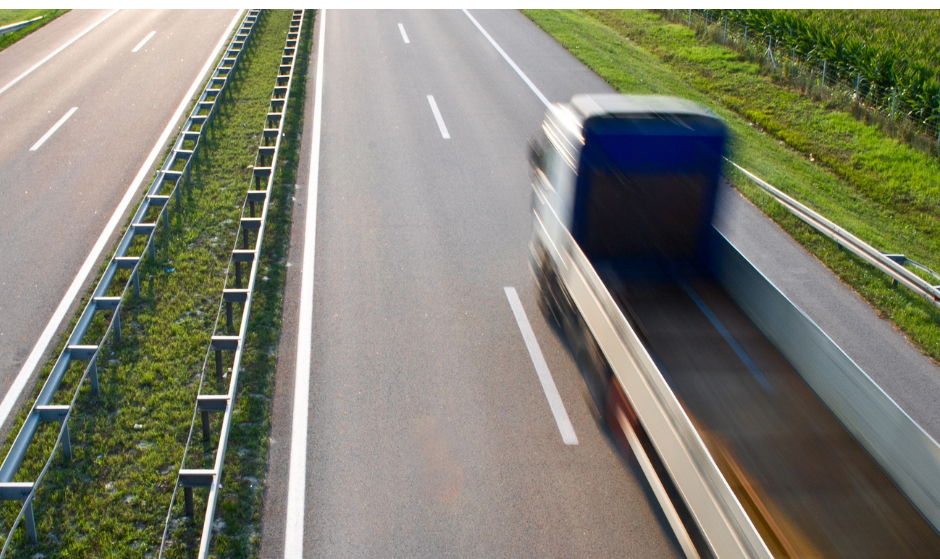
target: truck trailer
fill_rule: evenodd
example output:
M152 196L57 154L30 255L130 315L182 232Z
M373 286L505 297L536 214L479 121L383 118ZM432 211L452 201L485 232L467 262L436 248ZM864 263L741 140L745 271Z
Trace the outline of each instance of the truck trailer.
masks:
M529 155L534 171L532 261L544 314L552 321L579 363L590 403L626 456L639 464L683 552L689 557L940 557L940 447L805 314L795 306L712 225L727 129L719 117L691 101L659 96L577 95L569 103L551 105Z

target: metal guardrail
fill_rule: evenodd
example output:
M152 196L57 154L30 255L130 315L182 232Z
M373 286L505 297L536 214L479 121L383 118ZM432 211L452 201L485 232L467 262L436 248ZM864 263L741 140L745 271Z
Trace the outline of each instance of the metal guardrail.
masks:
M26 27L31 24L43 18L45 16L38 16L38 17L28 20L11 24L4 26L0 27L0 36L8 33L14 32Z
M303 22L305 12L301 10L294 10L272 95L253 169L252 183L245 196L237 235L225 276L225 281L212 337L204 359L198 395L177 482L170 502L160 550L161 558L165 549L175 501L179 488L183 488L186 517L195 518L193 488L209 490L198 555L201 559L208 556L216 505L220 488L226 448L231 427L241 362L244 350L254 287L259 266L262 245L274 180ZM211 440L209 413L223 413L223 418L212 469L186 468L198 416L201 418L201 430L204 442ZM210 357L214 353L215 371L217 378L223 378L223 352L233 352L228 388L226 394L204 394L203 389ZM234 330L233 307L237 302L243 306L237 335L219 334ZM249 265L247 285L242 285L242 263ZM234 268L234 287L229 287L233 264ZM226 319L224 328L221 323L223 305ZM256 218L256 206L261 205L260 216Z
M907 258L903 255L884 253L874 248L823 216L807 207L729 159L725 158L726 161L740 171L797 217L844 248L867 262L893 279L895 284L902 284L940 309L940 285L933 285L903 266L908 263L940 281L940 274L920 263Z
M140 295L139 269L146 251L155 259L155 236L161 217L165 226L169 225L169 204L172 196L179 206L183 177L188 181L193 160L197 157L201 137L209 124L228 85L228 79L238 65L261 11L249 10L194 106L163 165L154 178L84 309L6 456L0 466L0 501L23 501L22 506L5 539L0 558L7 552L18 524L24 519L27 535L33 544L38 541L32 504L37 490L60 447L70 459L72 455L68 422L86 378L90 380L92 394L98 394L99 385L97 358L110 334L114 343L121 342L121 308L131 284L136 298ZM41 423L55 421L60 423L58 436L41 471L33 481L14 481ZM67 405L53 405L53 400L72 361L87 363ZM106 330L96 342L89 344L84 340L98 311L108 313ZM130 271L126 279L118 280L119 271ZM145 237L145 243L135 243L138 237Z

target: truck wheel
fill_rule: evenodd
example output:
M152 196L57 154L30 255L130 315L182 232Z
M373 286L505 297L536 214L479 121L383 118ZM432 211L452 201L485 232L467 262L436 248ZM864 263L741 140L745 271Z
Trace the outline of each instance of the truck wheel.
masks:
M564 324L564 317L557 298L557 279L545 253L539 242L534 248L533 271L535 275L540 295L538 302L541 311L555 330L563 334Z
M594 337L585 324L582 324L582 338L583 342L580 353L583 364L580 368L592 405L592 411L599 422L604 423L607 413L609 385L612 374L606 359Z

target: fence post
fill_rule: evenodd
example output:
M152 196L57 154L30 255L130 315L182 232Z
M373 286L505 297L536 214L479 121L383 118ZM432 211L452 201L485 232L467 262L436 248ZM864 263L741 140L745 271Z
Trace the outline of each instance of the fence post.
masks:
M726 45L727 41L727 15L725 15L724 18L724 39L723 41Z
M895 120L896 104L896 88L892 88L892 101L891 118L892 124Z
M825 88L825 80L827 65L827 61L823 59L823 66L821 80L821 89L824 90Z
M705 13L705 30L707 34L708 20L708 11L706 8Z
M856 84L854 100L855 99L857 103L858 99L860 83L860 71L857 76L857 80Z
M745 24L743 41L743 45L746 49L747 43L747 36L748 26L749 25Z
M938 122L938 132L937 139L938 147L940 147L940 122Z
M688 14L688 25L691 29L692 24L691 20L692 16L692 11L693 10L689 9Z
M796 48L795 45L792 49L792 53L791 64L795 66L796 65L795 58L795 52Z

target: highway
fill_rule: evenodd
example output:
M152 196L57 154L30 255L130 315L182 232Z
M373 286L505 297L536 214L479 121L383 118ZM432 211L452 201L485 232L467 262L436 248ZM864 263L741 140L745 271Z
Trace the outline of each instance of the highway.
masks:
M295 205L274 398L261 542L261 557L676 557L682 554L636 462L619 456L591 413L577 365L539 311L529 260L532 214L526 142L540 126L547 102L568 101L574 93L611 92L611 88L520 13L508 11L330 11L318 13L308 80L305 126ZM0 394L7 395L100 237L141 170L172 117L235 15L235 11L92 11L68 13L0 54L0 194ZM808 314L934 438L940 440L940 372L870 307L751 204L725 185L716 225L778 288ZM322 106L317 110L316 70L322 70ZM0 404L0 424L13 403Z
M56 329L57 307L77 309L77 301L66 297L78 275L113 217L121 226L126 218L115 214L137 177L149 184L151 165L143 169L150 153L162 156L164 145L155 146L195 80L235 17L235 10L195 11L85 10L69 12L0 53L0 197L0 292L0 396L0 424L15 406L19 389L28 395L35 361L50 333L65 331L67 319ZM94 260L84 285L88 286L107 251ZM120 234L119 228L100 245L110 247ZM11 387L18 376L22 380L11 393Z
M273 411L261 554L266 557L580 556L656 557L680 554L635 463L619 460L588 410L577 368L539 311L528 261L531 215L526 141L539 128L547 102L567 101L576 92L611 92L611 88L518 12L471 12L480 28L464 12L329 12L318 14L308 85L302 164L297 191ZM938 369L831 273L746 200L725 186L716 225L761 271L816 322L936 439L940 433L940 416L933 405L940 392ZM578 442L570 445L525 333L528 321ZM322 108L316 113L317 44L326 22L322 69ZM518 292L525 320L511 307L511 290ZM307 420L302 434L291 425L300 412ZM312 292L311 316L298 313ZM308 320L312 335L298 337Z

